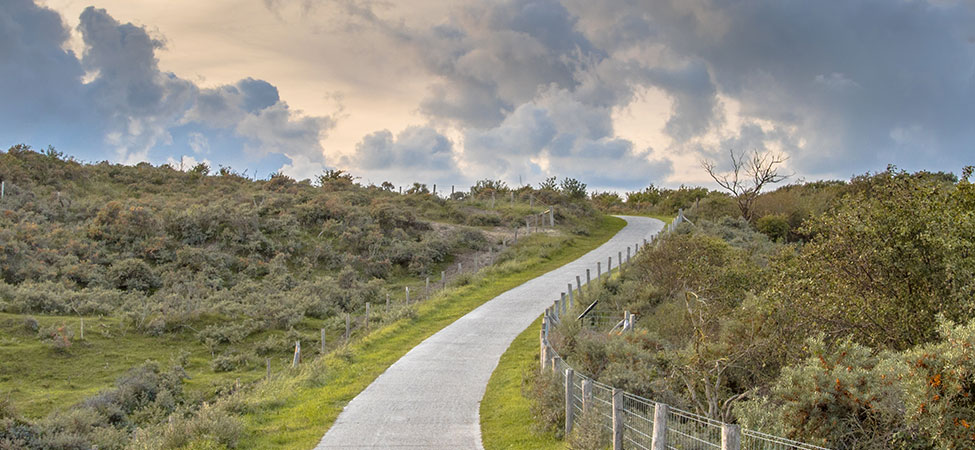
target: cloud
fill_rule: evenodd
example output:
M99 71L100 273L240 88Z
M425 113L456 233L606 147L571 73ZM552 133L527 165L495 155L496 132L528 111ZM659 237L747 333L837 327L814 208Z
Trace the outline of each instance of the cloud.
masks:
M625 189L659 182L673 173L673 163L661 155L654 154L651 149L637 151L631 141L614 137L610 108L595 108L575 99L569 91L552 89L539 96L536 100L521 105L497 127L484 130L469 130L465 133L463 159L473 165L472 172L505 179L525 177L529 179L551 176L572 177L589 182L592 187L603 189Z
M426 126L410 126L401 131L395 136L388 130L377 131L366 136L356 145L356 151L354 155L343 160L344 165L367 177L372 181L391 181L401 184L408 184L415 181L431 184L435 183L466 182L467 178L460 170L455 161L455 155L453 142L434 128Z
M220 164L256 165L268 172L281 168L296 172L320 171L326 161L321 141L336 122L330 117L308 116L293 110L280 98L276 87L265 81L245 78L233 84L204 88L159 68L156 53L165 43L150 36L143 27L117 21L106 10L88 7L81 14L78 28L85 47L81 57L64 49L70 36L59 14L27 0L11 0L0 9L0 91L8 93L0 110L0 135L14 143L52 144L81 158L104 159L106 145L115 151L114 161L132 163L146 160L162 162L189 149Z
M421 104L421 111L432 118L444 120L464 126L483 127L495 126L517 106L533 99L539 92L552 86L570 90L581 83L576 74L588 65L597 63L606 56L591 44L585 36L576 29L576 19L557 0L511 0L502 3L489 2L474 4L462 9L449 22L425 31L403 30L408 42L422 50L420 54L426 68L439 79L431 87L430 94Z
M704 129L720 134L750 131L737 126L727 127L720 116L710 122L698 120L682 121L681 116L702 118L715 108L703 99L721 94L738 102L743 121L758 120L790 133L779 133L785 142L803 142L789 150L795 156L791 162L807 173L843 176L880 168L891 162L912 168L933 167L955 170L970 162L968 155L975 133L972 121L975 116L975 47L969 41L975 10L969 1L900 1L866 0L843 2L784 2L772 0L752 0L743 2L655 0L636 5L621 1L603 2L598 6L577 2L572 10L587 17L593 9L594 19L581 24L604 45L639 46L644 49L663 49L655 66L668 66L680 61L705 67L711 82L706 84L703 69L676 75L674 84L657 79L650 80L675 97L675 109L666 131L678 141L678 148L692 148ZM647 22L646 28L654 31L639 43L612 38L611 29L636 17ZM696 93L689 102L681 97L682 92ZM685 128L679 123L696 125Z

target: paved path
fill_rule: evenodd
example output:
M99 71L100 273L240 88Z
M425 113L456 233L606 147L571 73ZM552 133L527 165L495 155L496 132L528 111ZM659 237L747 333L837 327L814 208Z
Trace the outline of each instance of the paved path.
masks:
M606 243L577 260L525 283L494 298L422 342L390 367L362 392L350 402L315 449L369 448L450 449L482 449L479 416L479 406L489 379L502 354L516 337L544 312L579 274L584 278L587 267L595 278L597 260L605 267L608 257L612 256L615 268L619 250L626 254L626 247L640 243L664 227L661 221L642 217L620 216L628 222L627 226Z

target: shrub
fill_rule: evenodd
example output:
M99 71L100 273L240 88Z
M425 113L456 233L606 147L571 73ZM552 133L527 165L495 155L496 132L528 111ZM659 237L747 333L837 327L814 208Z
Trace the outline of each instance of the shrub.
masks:
M145 261L135 258L129 258L114 262L109 269L107 277L112 286L127 291L136 290L146 292L157 288L159 284L159 280L153 270Z
M574 422L572 431L566 439L568 448L574 450L603 450L610 446L611 438L611 433L607 428L605 422L610 419L605 418L602 414L594 409L590 409L577 416Z
M245 366L249 363L247 356L241 353L233 352L228 352L218 356L211 361L211 366L214 372L227 372L232 371Z
M51 348L60 353L66 352L71 346L71 340L74 335L72 330L64 324L48 327L40 331L40 335Z
M774 214L772 215L767 215L760 218L756 221L756 228L771 239L775 241L785 241L788 237L791 230L790 224L785 215L779 214Z
M38 322L35 317L30 316L25 317L23 322L24 328L28 333L35 334L39 331L40 327Z
M553 432L557 438L561 438L564 433L565 414L564 401L564 393L559 375L550 371L540 373L536 370L528 370L523 374L522 389L522 395L530 400L530 409L533 419L533 427L539 432Z

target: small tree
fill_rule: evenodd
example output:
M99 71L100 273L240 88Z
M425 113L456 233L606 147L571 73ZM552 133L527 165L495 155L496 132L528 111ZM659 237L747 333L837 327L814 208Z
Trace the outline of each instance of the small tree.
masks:
M587 197L587 185L573 178L564 178L560 185L562 193L571 199L583 199Z
M735 198L743 218L750 221L753 215L752 206L755 200L765 185L777 183L787 179L788 175L783 175L778 172L780 165L786 161L787 157L781 154L769 152L761 153L755 152L751 153L745 152L736 155L735 150L730 150L730 157L733 169L729 172L718 173L715 161L709 160L702 160L701 164L710 176L724 189L730 192Z

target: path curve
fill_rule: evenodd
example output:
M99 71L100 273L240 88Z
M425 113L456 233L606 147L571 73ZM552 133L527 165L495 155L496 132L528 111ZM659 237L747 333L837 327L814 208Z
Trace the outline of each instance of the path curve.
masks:
M618 252L643 241L661 230L664 222L646 217L618 216L627 221L627 225L607 242L576 260L503 293L472 311L419 344L390 367L348 404L315 449L365 448L454 449L482 449L479 414L479 406L489 379L501 356L515 338L536 320L578 274L584 278L587 267L595 275L597 261L605 264L611 255L616 266Z

